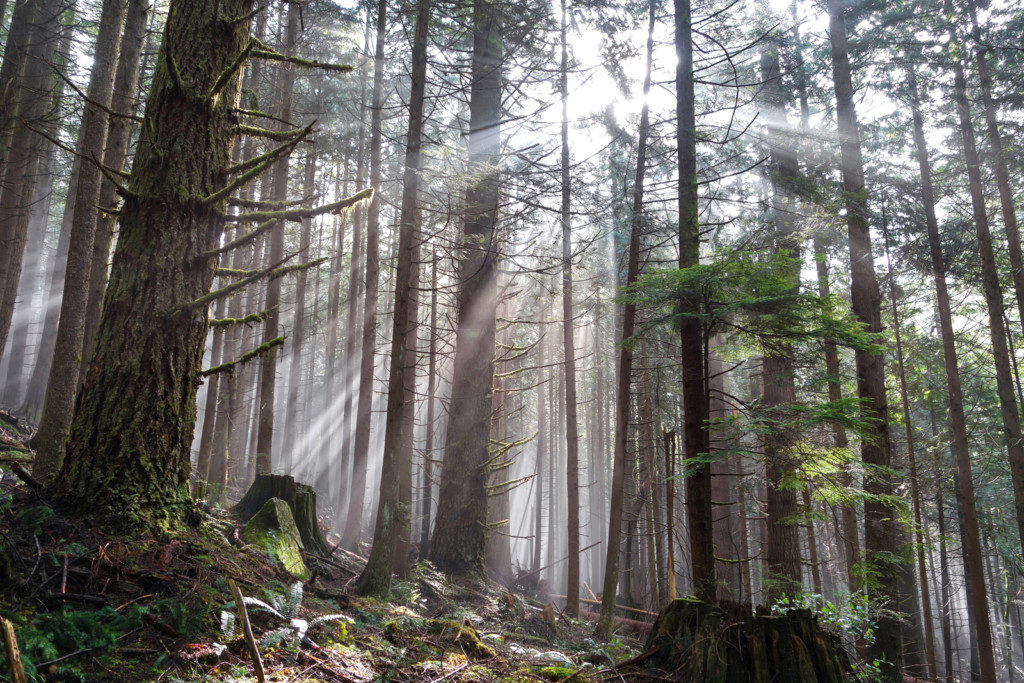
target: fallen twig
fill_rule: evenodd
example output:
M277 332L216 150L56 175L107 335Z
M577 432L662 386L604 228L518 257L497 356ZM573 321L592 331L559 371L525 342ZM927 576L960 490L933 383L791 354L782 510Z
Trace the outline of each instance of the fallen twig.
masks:
M245 641L253 662L256 677L260 683L265 683L266 680L262 661L258 646L255 640L242 593L233 579L228 579L228 585L235 600L244 635Z

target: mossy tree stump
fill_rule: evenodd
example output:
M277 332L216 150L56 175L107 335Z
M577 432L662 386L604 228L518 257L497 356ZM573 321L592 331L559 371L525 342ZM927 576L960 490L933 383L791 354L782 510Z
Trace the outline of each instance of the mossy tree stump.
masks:
M315 491L308 485L296 482L291 475L258 475L244 496L232 509L232 513L244 522L249 520L272 498L278 498L286 502L291 510L304 547L307 552L325 556L331 553L318 525L317 514L317 499Z
M646 644L646 654L636 661L641 666L671 672L672 680L715 683L768 683L772 681L789 681L839 683L845 680L850 668L848 659L837 638L823 630L809 610L791 610L782 615L752 614L735 606L711 604L690 599L677 599L664 608L653 625Z

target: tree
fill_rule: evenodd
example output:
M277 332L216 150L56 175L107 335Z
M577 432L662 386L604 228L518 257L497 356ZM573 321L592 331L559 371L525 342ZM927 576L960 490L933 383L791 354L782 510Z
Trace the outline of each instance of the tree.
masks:
M686 499L691 548L691 561L695 595L701 600L714 601L716 590L711 491L709 419L705 346L706 334L700 319L700 292L690 291L683 294L679 302L683 398L685 456L687 460ZM675 11L676 85L677 121L676 130L678 178L679 269L691 268L700 264L700 228L699 223L692 29L691 6L689 0L674 0Z
M370 185L375 194L367 208L364 295L364 301L357 404L348 513L342 541L343 546L350 549L357 548L361 533L365 496L366 475L373 390L374 355L376 346L379 263L378 249L380 212L379 195L382 173L381 167L382 121L384 101L383 80L387 0L379 0L377 4L376 29L376 41L370 124Z
M250 134L284 137L284 141L261 158L232 166L229 152L239 129L236 110L240 69L255 47L248 31L253 9L251 0L185 2L173 0L142 124L142 136L127 186L119 189L125 200L119 218L119 236L97 335L96 351L74 413L67 455L59 476L57 491L72 507L95 516L111 527L127 529L136 525L175 526L188 518L191 502L188 491L189 449L196 415L195 394L209 322L208 306L257 280L282 276L304 266L272 264L211 293L219 256L260 236L280 219L303 216L305 209L271 209L233 217L238 223L259 222L259 226L222 245L226 201L235 190L255 178L309 134L309 127L280 134L249 126ZM369 194L365 192L344 200L315 208L314 214L342 210ZM261 54L282 61L290 58L265 49ZM272 346L262 345L246 355L255 358ZM211 371L223 371L237 366L234 360Z
M567 20L566 0L562 0L560 33L561 43L561 55L559 80L562 106L561 137L561 198L560 221L562 236L562 324L564 353L566 428L566 467L568 512L567 609L568 615L577 616L579 612L580 503L579 498L579 444L576 387L576 363L574 337L575 319L573 313L572 242L570 165L568 122L568 94L567 75L568 71Z
M628 300L623 307L622 320L622 344L618 356L616 396L615 436L604 581L601 606L596 631L598 637L606 639L610 637L614 617L619 576L618 572L623 521L624 485L626 474L626 455L629 444L628 429L632 374L633 342L636 320L636 303ZM651 86L651 69L657 4L652 0L649 4L643 93L644 97L640 115L635 176L633 185L627 265L626 289L632 286L640 275L640 249L643 232L644 183L647 164L646 158L650 123L647 99Z
M844 7L838 0L829 0L827 4L832 65L841 159L840 166L849 237L851 296L854 315L867 332L878 334L882 329L879 291L873 262L868 214L868 196L864 178L860 136L855 109ZM876 347L855 349L857 385L861 406L861 419L868 425L861 444L861 458L865 466L864 490L868 495L864 507L866 559L878 576L877 596L886 606L895 607L897 598L896 533L892 496L888 407L885 389L884 356ZM869 649L870 654L881 663L881 675L886 680L898 680L901 676L902 644L898 621L888 614L880 614L874 644Z
M52 480L61 468L79 383L88 296L101 176L101 170L96 160L103 158L108 123L107 112L111 98L114 73L125 8L124 3L114 0L105 0L103 4L84 113L80 127L76 154L85 162L80 167L73 201L66 202L65 211L71 211L69 250L65 271L59 321L57 329L53 358L40 424L36 437L37 452L33 473L42 481Z
M395 279L395 298L384 444L384 455L373 544L365 567L356 584L359 594L387 597L390 592L392 566L402 530L409 527L410 508L400 502L401 479L411 468L411 457L403 459L402 452L407 445L411 456L411 430L414 424L410 419L415 406L408 378L415 380L414 348L416 323L416 307L413 301L418 287L419 225L419 187L422 164L421 155L427 60L427 45L431 7L430 0L418 0L413 40L409 121L407 138Z
M490 458L489 439L496 309L497 303L496 263L498 258L495 235L499 215L501 104L503 62L502 9L491 0L474 0L472 20L473 34L468 147L468 177L459 257L455 352L448 420L435 526L431 542L430 558L441 570L456 573L475 573L483 570L487 497L487 464Z

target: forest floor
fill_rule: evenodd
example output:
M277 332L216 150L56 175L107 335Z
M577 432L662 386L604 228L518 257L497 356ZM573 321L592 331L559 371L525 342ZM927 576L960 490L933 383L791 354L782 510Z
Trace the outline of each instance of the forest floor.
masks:
M592 639L593 623L569 618L534 596L492 582L451 580L424 563L415 565L409 577L395 583L390 601L355 597L352 587L364 563L359 556L339 550L328 558L306 557L313 578L296 584L261 552L241 541L240 524L224 510L203 510L201 524L172 536L112 537L61 511L51 500L11 473L32 456L22 445L28 433L0 416L0 615L13 622L28 681L216 681L255 680L253 662L242 634L228 580L234 580L245 597L268 681L360 681L383 680L448 681L579 681L623 678L611 667L638 654L643 624L623 621L627 630L606 643Z

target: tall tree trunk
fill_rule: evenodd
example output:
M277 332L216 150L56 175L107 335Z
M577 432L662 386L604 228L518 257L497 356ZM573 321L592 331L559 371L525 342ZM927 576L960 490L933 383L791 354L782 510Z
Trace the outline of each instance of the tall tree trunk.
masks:
M277 350L271 347L260 358L259 420L255 453L257 475L272 473L273 441L275 421L275 401L277 370ZM276 115L281 121L291 121L295 78L294 64L282 61L278 66L277 102ZM268 344L279 335L280 321L281 281L275 277L267 283L266 305L267 317L263 324L262 344ZM292 56L298 37L300 5L288 1L285 23L283 52L284 56ZM285 155L274 164L272 198L273 202L284 203L288 198L289 157ZM267 266L275 266L284 258L284 221L280 219L268 234Z
M535 530L533 563L532 572L539 574L541 568L544 500L544 476L546 465L548 429L547 422L549 411L546 400L548 376L546 365L547 359L545 351L547 345L543 337L539 341L540 349L540 362L541 370L536 388L537 400L538 430L536 445L535 482Z
M295 449L298 417L299 390L301 382L304 338L306 334L306 303L307 275L305 271L300 271L296 277L294 322L291 336L292 342L290 357L285 420L285 436L281 454L287 454L290 465L289 470L293 469L299 454ZM311 206L313 197L316 191L316 155L314 150L307 155L305 162L303 186L303 196ZM299 251L303 257L307 259L311 241L311 217L302 218Z
M473 7L473 45L468 146L469 185L466 196L458 280L456 340L448 424L435 530L431 542L431 558L441 570L458 573L481 571L485 544L483 524L486 518L488 444L495 330L497 253L494 246L499 208L500 170L500 131L503 61L502 10L490 0L475 0Z
M37 448L34 472L38 480L49 481L60 470L69 433L79 380L86 310L101 177L99 168L89 162L80 166L74 197L66 199L65 210L72 206L69 249L63 286L63 294L51 369L36 441ZM99 159L103 156L107 132L108 117L106 111L111 101L114 71L125 8L123 0L104 0L87 94L90 101L86 102L78 137L77 152L82 159Z
M437 322L438 282L437 271L438 257L436 251L432 253L431 268L430 341L428 351L428 378L424 454L423 498L420 557L424 558L428 556L433 488L433 472L435 433L435 399L437 372L436 358L437 348Z
M379 236L380 190L382 175L381 163L384 59L386 32L387 0L377 0L376 41L370 124L370 185L374 192L367 211L366 234L366 261L363 318L357 402L348 511L342 542L343 548L356 549L360 540L364 510L368 452L370 440L374 376L374 361L376 341L379 263Z
M599 638L606 639L610 637L614 619L619 578L619 560L621 554L625 481L627 461L629 417L631 398L631 379L633 354L631 340L635 332L636 304L628 300L623 306L621 336L618 357L613 457L605 567L602 598L596 632ZM644 230L643 209L647 146L650 127L648 97L651 86L651 69L656 15L655 2L649 2L648 24L642 106L639 125L636 167L633 189L630 222L630 236L628 245L626 287L631 286L640 275L640 247Z
M224 17L245 17L252 9L252 0L172 0L126 197L120 216L119 237L97 337L96 351L77 404L66 459L60 473L58 493L74 506L120 529L180 524L192 507L188 491L189 453L196 413L194 379L199 375L207 329L207 297L214 278L216 259L203 256L217 247L225 201L208 199L225 187L236 126L233 105L240 84L231 67L249 42L249 20L224 25ZM195 109L194 93L210 93L226 73L230 75L220 96L203 100L200 111Z
M567 520L568 551L567 572L567 613L574 617L579 615L580 566L579 477L579 444L576 388L576 368L574 335L571 222L570 206L571 194L568 128L567 79L568 61L566 0L561 0L561 21L560 32L561 40L560 85L562 113L561 128L561 201L560 220L562 235L562 326L564 353L566 429L566 465L568 513Z
M353 213L353 245L349 268L348 317L350 324L346 332L343 371L342 371L344 399L341 428L340 448L337 455L340 473L339 490L337 504L338 515L347 510L353 490L350 474L353 466L354 438L353 415L357 409L356 400L361 380L361 373L363 328L361 324L366 319L359 316L359 304L363 299L363 281L360 276L363 257L362 230L366 213L360 204ZM365 104L368 77L365 59L360 66L359 107L359 130L356 162L356 181L358 188L363 186L366 170L366 108ZM370 23L367 19L364 32L364 55L369 53Z
M706 380L706 334L700 319L701 304L699 291L687 291L680 299L681 326L680 330L681 350L685 456L689 461L686 482L687 494L686 498L691 548L691 561L695 595L702 600L713 602L716 596L715 557L713 534L710 466L707 462L710 446L708 421L709 411ZM690 0L674 0L675 24L677 123L676 130L678 163L679 269L688 269L700 264L700 229L699 224L693 53Z
M851 294L854 315L868 333L882 332L879 292L873 262L859 128L856 118L843 3L839 0L827 0L833 80L836 98L844 197L849 235ZM890 454L888 407L885 389L884 355L877 350L859 349L854 352L862 421L869 425L861 444L861 456L866 468L864 487L868 496L864 506L866 559L878 576L878 600L894 609L898 598L896 551L896 514L884 497L892 494L892 484L889 476ZM868 648L869 655L882 662L880 674L883 680L901 680L901 662L902 646L898 621L885 613L879 617L874 643Z
M4 158L2 191L0 195L0 267L0 354L4 350L12 321L22 269L38 167L43 155L44 138L31 129L41 127L54 134L53 125L47 125L54 76L50 67L61 33L59 3L55 0L33 3L36 13L27 29L31 35L25 46L11 44L14 50L24 50L24 63L19 81L11 86L15 92L15 98L7 104L16 114L17 122L12 129L12 139L0 151ZM0 115L0 136L7 118L6 111Z
M975 48L975 56L980 83L986 126L990 147L990 164L993 169L999 194L1001 213L1005 229L1013 283L1022 324L1024 324L1024 258L1021 251L1021 240L1015 208L1015 196L1011 186L1002 139L999 129L996 106L992 93L992 78L980 29L977 22L975 8L971 3L970 10ZM1021 432L1019 422L1014 432L1016 440L1009 448L1019 538L1024 545L1024 447L1021 443ZM993 338L994 352L998 354L997 343ZM1007 438L1012 440L1011 430L1007 429ZM987 283L990 278L983 275L983 282ZM983 273L986 269L984 263L986 258L983 253ZM972 164L968 160L968 170ZM997 368L997 373L1004 370ZM1003 378L1006 383L1010 378ZM1004 405L1003 412L1008 412ZM955 69L963 67L955 65Z
M386 598L390 592L392 567L401 536L408 538L409 510L400 499L403 478L411 472L411 451L415 389L416 293L418 287L419 233L421 214L418 199L422 161L421 152L430 11L430 0L418 0L413 40L409 118L399 225L391 349L384 442L384 455L373 543L366 565L356 584L357 593ZM404 548L406 569L408 548Z
M56 176L56 146L53 141L42 138L39 153L38 180L34 185L28 228L29 236L25 254L26 261L18 285L18 299L29 311L36 307L32 300L38 291L41 302L38 322L43 323L49 312L47 285L40 283L43 276L52 272L57 262L57 258L43 259L45 239L48 229ZM21 316L25 318L13 326L6 379L4 383L3 404L34 422L37 417L37 409L28 413L30 395L41 393L30 381L23 395L28 345L29 328L32 322L29 316ZM46 110L51 113L56 111L63 97L66 77L70 60L68 55L71 43L74 12L67 9L53 60L58 60L58 72L47 95ZM36 123L51 134L55 133L58 123L52 115ZM48 339L43 335L36 350L36 365L40 359L40 350L47 345ZM46 63L40 59L39 65L45 67Z
M856 507L851 493L845 491L840 504L841 528L847 581L851 592L859 591L862 585L860 565L860 541ZM843 398L841 384L840 363L837 345L834 340L826 339L823 344L824 348L828 397L830 404L839 405ZM831 297L828 258L824 242L821 236L815 236L813 242L819 298L826 301ZM841 452L846 452L849 447L849 442L845 426L839 420L832 423L832 439L834 447ZM848 490L853 484L851 469L852 463L844 462L839 482Z
M1005 440L1012 477L1019 530L1024 534L1024 444L1012 376L1012 370L1007 343L1007 332L1004 320L1004 305L989 225L971 112L967 96L966 78L962 62L957 58L950 61L954 74L954 97L967 172L972 208L978 243L982 285L989 317L990 336ZM969 564L977 564L972 573L977 572L979 590L972 590L978 622L976 632L978 643L981 674L983 682L994 681L996 676L983 574L979 539L977 553L971 548L964 548ZM970 470L965 477L961 477L960 487L970 487ZM962 495L958 492L961 510L967 515L968 509ZM958 41L954 31L951 27L949 36L955 45ZM966 542L973 546L974 540L965 537ZM970 527L971 521L965 520L965 525ZM952 9L947 1L947 11Z
M139 89L139 80L142 58L142 45L146 34L149 0L135 0L127 4L123 34L121 38L110 109L118 115L109 117L108 128L103 157L103 165L118 172L124 169L132 130L132 120L127 116L133 113L136 95ZM109 212L117 203L116 185L109 179L104 177L101 182L97 220L94 238L83 334L83 344L79 377L85 377L93 350L103 296L107 283L110 254L115 224L115 216Z
M766 563L768 586L767 597L770 602L787 595L793 595L801 590L801 566L799 528L794 518L799 512L793 481L797 475L793 447L799 436L785 417L796 401L794 350L791 344L774 340L768 344L763 361L763 399L769 423L775 423L764 436L764 454L767 476L767 519L768 529ZM800 243L795 224L794 191L797 185L798 168L784 110L788 99L782 79L778 40L769 39L762 51L760 65L765 88L766 123L770 148L769 175L772 187L772 217L774 224L774 252L787 261L785 268L787 284L793 294L798 293L800 286Z
M888 231L883 223L883 233L888 271L889 286L897 355L897 366L907 448L908 472L915 531L915 538L914 542L921 597L921 620L923 624L927 670L916 672L930 679L934 679L936 675L936 665L931 604L931 600L927 584L927 573L924 554L925 542L922 533L923 528L920 494L913 428L911 417L898 305L896 291L896 285L890 257ZM916 603L917 595L907 596Z

